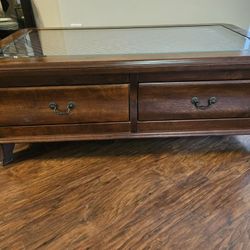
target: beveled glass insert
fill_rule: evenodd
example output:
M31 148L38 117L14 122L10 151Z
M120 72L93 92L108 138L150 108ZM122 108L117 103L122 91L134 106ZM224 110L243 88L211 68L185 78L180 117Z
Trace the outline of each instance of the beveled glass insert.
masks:
M120 28L98 29L60 29L33 31L23 36L2 49L2 54L5 56L52 56L77 55L119 55L150 54L157 54L199 52L212 52L235 51L250 51L249 39L220 25L209 26L168 27L136 28Z

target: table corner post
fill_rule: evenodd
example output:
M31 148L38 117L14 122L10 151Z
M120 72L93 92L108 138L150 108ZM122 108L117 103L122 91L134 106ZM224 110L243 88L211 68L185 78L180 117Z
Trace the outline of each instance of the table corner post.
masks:
M1 166L5 167L6 166L12 162L14 161L14 149L15 145L14 143L10 143L8 144L0 144L0 162Z

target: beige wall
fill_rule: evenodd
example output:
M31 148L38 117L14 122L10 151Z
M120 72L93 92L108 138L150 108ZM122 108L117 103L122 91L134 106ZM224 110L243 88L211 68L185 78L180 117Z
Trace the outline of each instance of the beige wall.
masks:
M36 19L37 25L40 27L58 27L63 26L63 23L61 18L60 3L62 1L58 0L33 0L32 5L33 3L33 9Z
M82 24L82 26L98 26L147 25L170 24L203 23L212 23L216 22L231 23L240 26L244 28L248 28L250 24L250 0L175 0L69 0L34 0L34 4L37 10L39 24L42 26L69 26L72 24Z

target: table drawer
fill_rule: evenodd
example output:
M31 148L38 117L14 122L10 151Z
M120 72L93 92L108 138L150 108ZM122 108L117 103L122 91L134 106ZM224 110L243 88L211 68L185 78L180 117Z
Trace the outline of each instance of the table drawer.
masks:
M239 118L250 117L250 81L222 81L220 82L192 82L156 83L140 84L139 88L138 99L139 103L138 107L139 111L139 120L144 121L149 121L183 119L224 118Z
M56 124L84 123L103 122L120 122L129 121L129 88L128 84L120 84L118 85L104 85L61 87L14 88L0 89L0 126L13 125L27 125Z

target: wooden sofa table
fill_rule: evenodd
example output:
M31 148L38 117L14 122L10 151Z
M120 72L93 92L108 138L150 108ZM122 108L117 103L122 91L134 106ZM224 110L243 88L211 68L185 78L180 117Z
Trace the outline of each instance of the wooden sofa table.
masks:
M205 135L248 134L250 130L250 39L245 31L232 25L220 24L209 24L211 25L152 27L93 28L83 29L28 29L18 31L0 42L0 135L1 161L4 166L13 160L13 151L15 143L109 139L158 137Z

